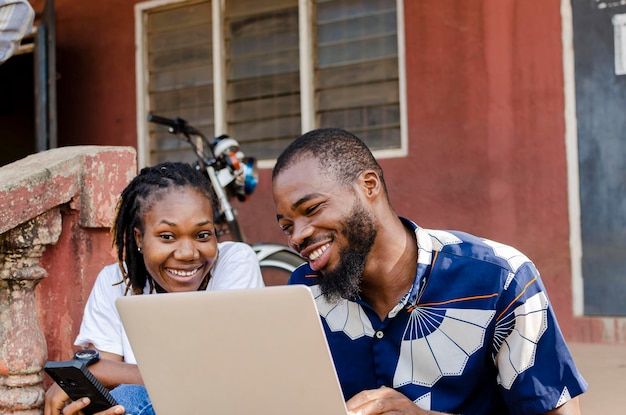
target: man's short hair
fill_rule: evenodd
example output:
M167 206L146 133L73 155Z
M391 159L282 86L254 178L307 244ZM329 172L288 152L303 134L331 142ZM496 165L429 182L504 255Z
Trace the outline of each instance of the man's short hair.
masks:
M273 170L272 179L276 178L281 172L300 160L309 157L317 159L323 172L331 174L344 186L349 186L354 182L361 172L368 169L375 170L381 179L385 193L387 189L384 181L382 169L365 143L353 134L347 131L336 128L324 128L310 131L297 138L279 156Z

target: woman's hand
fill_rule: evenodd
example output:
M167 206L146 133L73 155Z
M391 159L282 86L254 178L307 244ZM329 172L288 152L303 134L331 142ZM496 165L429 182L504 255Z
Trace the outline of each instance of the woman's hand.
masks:
M71 401L68 395L55 383L46 391L45 398L44 415L83 415L82 409L86 407L90 402L89 398L86 397L76 401ZM99 412L94 415L121 415L125 413L124 407L119 404L104 411Z
M65 406L61 412L62 415L81 415L84 413L80 410L85 407L90 403L90 399L85 397L78 400L72 402ZM120 405L116 405L104 411L98 412L93 415L121 415L125 413L124 407Z
M68 395L55 383L50 386L50 387L45 394L45 398L44 415L58 415L62 413L62 411L66 405L66 402L70 400Z

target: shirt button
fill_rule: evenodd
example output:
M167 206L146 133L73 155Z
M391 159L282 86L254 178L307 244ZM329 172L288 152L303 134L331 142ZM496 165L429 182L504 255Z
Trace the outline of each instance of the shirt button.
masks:
M377 331L375 334L376 338L380 339L383 338L384 334L382 331Z

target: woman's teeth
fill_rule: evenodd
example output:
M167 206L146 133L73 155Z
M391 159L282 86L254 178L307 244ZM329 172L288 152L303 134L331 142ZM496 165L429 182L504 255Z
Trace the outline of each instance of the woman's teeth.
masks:
M177 270L173 269L169 269L169 272L178 276L187 277L193 276L197 271L199 269L197 269L190 271Z

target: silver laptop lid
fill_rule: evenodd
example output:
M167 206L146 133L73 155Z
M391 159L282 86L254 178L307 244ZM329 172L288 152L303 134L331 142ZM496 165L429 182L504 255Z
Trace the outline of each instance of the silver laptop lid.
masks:
M119 298L116 304L157 415L201 414L230 415L322 415L345 415L347 411L318 313L310 290L304 285L293 285L244 290L214 291L131 296Z

